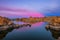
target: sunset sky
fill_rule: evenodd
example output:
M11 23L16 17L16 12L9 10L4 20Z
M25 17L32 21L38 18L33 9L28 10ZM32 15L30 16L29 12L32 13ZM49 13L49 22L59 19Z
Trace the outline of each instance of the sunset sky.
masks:
M15 15L19 16L23 15L24 16L36 16L34 17L39 16L40 17L41 16L54 15L59 15L60 16L59 12L60 14L60 7L59 3L60 5L60 0L0 0L0 15L7 16L5 15L10 16L15 16Z

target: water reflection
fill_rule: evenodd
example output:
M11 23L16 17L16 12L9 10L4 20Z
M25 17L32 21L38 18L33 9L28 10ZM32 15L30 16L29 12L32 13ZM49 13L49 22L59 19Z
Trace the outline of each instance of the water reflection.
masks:
M60 40L60 31L53 30L51 29L47 29L46 27L46 30L51 32L52 37L55 39Z
M9 28L5 30L1 30L0 33L0 40L4 38L7 34L13 30L15 28Z
M19 31L16 33L17 37L20 37L15 39L23 38L24 37L25 38L25 37L31 38L32 37L32 38L38 38L39 39L40 38L40 39L47 39L47 40L53 39L51 37L49 37L50 36L50 34L48 34L48 32L47 33L44 27L45 27L46 23L43 23L43 26L42 23L36 23L36 24L32 25L32 28L31 25L30 26L22 26L22 27L12 27L5 30L2 30L0 29L0 40L2 39L5 39L6 36L9 34L9 32L12 32L14 29L19 29ZM55 31L56 30L46 29L51 32L53 38L55 38L55 39L59 39L60 36L60 32L59 31ZM23 28L23 27L31 27L31 29L28 29L28 31L25 32L20 32L20 28ZM14 36L11 36L11 39L14 39L12 37L14 37ZM34 29L33 30L31 30L34 27ZM30 34L30 35L27 35L27 34ZM19 34L17 35L17 33ZM27 36L25 36L25 35L27 35ZM36 26L36 28L35 27ZM24 35L24 34L26 34ZM33 35L35 35L33 36ZM42 35L44 35L42 36ZM23 24L24 25L24 24ZM21 25L20 25L21 26ZM42 25L42 26L41 25ZM24 29L23 29L24 30ZM44 33L45 33L45 34ZM32 36L31 36L32 35ZM49 36L48 36L49 35ZM8 37L7 38L8 38Z
M8 27L10 28L5 28L5 30L3 29L1 30L0 28L0 40L5 39L3 38L7 36L6 35L10 32L12 32L14 29L23 28L21 27L16 28L18 27ZM22 26L24 27L28 27L28 26ZM32 26L29 26L29 28L30 27Z

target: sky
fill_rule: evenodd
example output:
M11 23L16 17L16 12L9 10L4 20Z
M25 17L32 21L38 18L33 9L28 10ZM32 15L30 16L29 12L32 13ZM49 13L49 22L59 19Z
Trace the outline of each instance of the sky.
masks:
M37 16L41 16L46 15L44 16L48 15L48 16L53 14L54 15L59 15L60 17L60 0L0 0L0 15L4 15L4 14L8 16L13 15L17 15L22 16L20 15L27 16L35 16L33 15Z

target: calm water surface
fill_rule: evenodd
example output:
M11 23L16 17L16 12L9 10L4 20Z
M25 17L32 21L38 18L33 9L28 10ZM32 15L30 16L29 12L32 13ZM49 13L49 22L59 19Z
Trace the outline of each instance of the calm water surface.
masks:
M14 29L9 32L9 31L5 33L5 37L4 35L3 40L54 40L53 36L52 38L52 33L51 32L46 30L45 27L47 23L43 22L39 22L39 23L32 24L32 26L30 27L26 27L15 29ZM23 22L19 23L21 24L22 23L23 25ZM15 23L16 23L16 22L15 21Z

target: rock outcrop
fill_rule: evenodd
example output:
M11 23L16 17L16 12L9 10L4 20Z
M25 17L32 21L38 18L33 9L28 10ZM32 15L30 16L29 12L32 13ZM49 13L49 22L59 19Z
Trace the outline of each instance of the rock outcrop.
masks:
M60 23L60 16L53 16L49 17L35 17L23 18L17 18L14 20L19 22L20 21L30 23L42 22L46 22L53 23Z
M52 30L53 29L49 29L47 30L46 28L46 30L51 32L52 36L55 40L60 40L60 31Z
M16 28L28 26L31 27L31 24L15 24L11 19L4 17L0 16L0 31L3 30L7 30L9 28Z
M4 17L0 16L0 26L7 25L9 25L13 23L9 18Z

